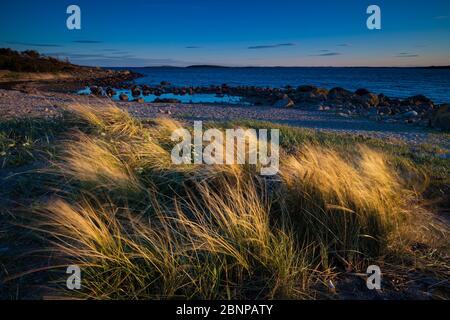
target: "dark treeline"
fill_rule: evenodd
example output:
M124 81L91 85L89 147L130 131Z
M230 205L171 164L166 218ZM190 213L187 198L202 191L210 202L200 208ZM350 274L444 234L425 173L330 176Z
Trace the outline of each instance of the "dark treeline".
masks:
M43 56L34 50L28 50L20 52L7 48L0 48L0 69L21 72L52 72L69 71L79 68L68 61L64 61L51 57Z

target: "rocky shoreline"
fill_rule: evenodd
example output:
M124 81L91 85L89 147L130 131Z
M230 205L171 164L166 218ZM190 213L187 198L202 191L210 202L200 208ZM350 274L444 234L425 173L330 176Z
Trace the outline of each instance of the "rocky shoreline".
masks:
M170 117L190 123L195 120L209 121L232 121L251 120L275 123L327 132L355 135L371 138L378 138L387 141L391 140L395 143L405 143L413 145L422 144L428 144L447 150L442 156L447 158L450 153L450 143L449 134L432 129L406 124L401 122L395 123L381 122L362 117L342 117L331 111L321 111L314 107L305 106L301 108L282 108L271 106L264 106L200 103L169 103L165 102L149 103L114 101L115 104L139 119L154 119L158 117ZM73 103L80 103L94 106L100 106L113 101L107 97L99 97L91 95L84 96L71 93L50 92L42 91L32 94L14 90L0 90L0 120L11 120L23 118L42 118L51 119L59 116L66 106Z
M104 87L113 86L120 86L124 83L131 81L142 76L141 74L127 70L122 70L118 71L98 68L87 68L82 71L71 74L66 78L53 80L38 80L24 81L20 80L14 81L8 81L0 82L0 89L17 90L26 93L35 93L41 91L65 93L74 92L85 87L100 86Z
M152 102L171 103L182 103L177 99L169 99L159 98L162 94L189 95L201 93L213 94L219 97L226 95L242 97L243 101L255 106L273 106L279 108L298 108L313 107L320 111L333 111L342 117L360 116L378 121L395 123L400 122L408 124L439 129L450 132L450 109L448 104L436 104L430 99L422 95L418 95L404 99L393 98L380 94L374 94L363 88L359 89L354 92L338 87L329 90L309 85L305 85L295 88L291 87L279 88L243 87L231 87L227 85L203 87L176 87L167 82L161 82L159 86L138 85L127 82L114 87L110 86L100 86L96 85L90 86L91 93L96 96L106 96L111 97L116 95L116 89L125 89L130 91L133 101L143 103L145 96L152 95L158 97ZM122 93L118 98L122 101L129 101L128 95Z
M330 90L309 85L303 85L295 88L290 86L282 88L277 88L246 86L231 86L224 84L219 86L195 87L177 87L163 80L159 85L137 85L133 81L143 75L127 70L120 70L116 71L98 68L86 68L80 73L76 73L68 79L37 81L2 82L0 88L19 91L28 94L38 94L42 92L74 93L81 89L88 87L92 96L111 98L117 94L116 89L128 90L132 99L128 95L123 93L118 96L119 101L126 102L130 100L139 104L145 103L144 97L151 95L156 96L152 103L159 104L181 104L181 101L175 98L160 97L165 94L181 95L212 94L219 97L228 96L236 96L241 98L245 105L257 107L269 107L278 109L313 110L320 112L334 113L339 117L352 119L361 118L387 125L404 124L414 127L438 129L446 132L450 131L450 108L448 104L436 104L430 99L422 95L418 95L404 99L393 98L380 94L374 94L365 89L359 89L354 92L337 87Z

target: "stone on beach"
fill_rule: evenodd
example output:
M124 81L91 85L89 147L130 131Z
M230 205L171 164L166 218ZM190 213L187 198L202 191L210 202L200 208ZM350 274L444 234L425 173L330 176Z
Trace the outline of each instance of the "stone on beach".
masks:
M432 127L439 128L443 130L450 131L450 108L448 104L444 104L439 107L432 119L431 122Z
M101 87L95 86L91 86L90 89L91 94L95 95L100 96L103 94L103 91Z
M290 99L288 95L284 95L282 99L278 100L273 106L273 107L280 108L289 108L294 107L295 103Z
M133 97L137 97L141 95L141 92L140 88L135 86L135 87L132 88L131 91Z
M410 119L418 116L418 113L415 111L409 111L407 112L406 112L400 115L402 118L406 119Z
M119 97L120 101L128 101L129 99L127 95L123 93L121 93Z

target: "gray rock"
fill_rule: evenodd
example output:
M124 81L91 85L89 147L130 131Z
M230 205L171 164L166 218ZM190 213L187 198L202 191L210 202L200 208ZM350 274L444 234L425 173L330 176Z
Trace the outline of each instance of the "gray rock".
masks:
M295 103L286 95L284 95L282 99L278 100L273 106L273 107L280 108L289 108L294 107Z
M446 104L440 106L438 110L436 111L431 120L431 125L436 128L439 128L443 130L450 131L450 106Z
M128 101L128 99L129 99L127 95L123 93L121 93L119 97L120 100L123 101Z
M406 119L410 119L418 116L418 113L415 111L409 111L407 112L406 112L400 115L402 118Z

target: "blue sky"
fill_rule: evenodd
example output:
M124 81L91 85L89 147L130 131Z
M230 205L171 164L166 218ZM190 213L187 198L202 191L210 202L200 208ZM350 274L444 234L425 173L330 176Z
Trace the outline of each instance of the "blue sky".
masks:
M33 48L43 53L63 58L67 57L73 62L86 65L113 66L130 66L212 64L239 66L404 66L450 65L450 0L372 0L313 1L287 0L229 0L225 1L207 0L87 1L83 0L61 1L35 1L18 0L0 2L0 46L23 50ZM381 7L382 30L368 30L366 26L366 9L371 3ZM81 30L67 30L66 25L66 9L71 3L81 7Z

